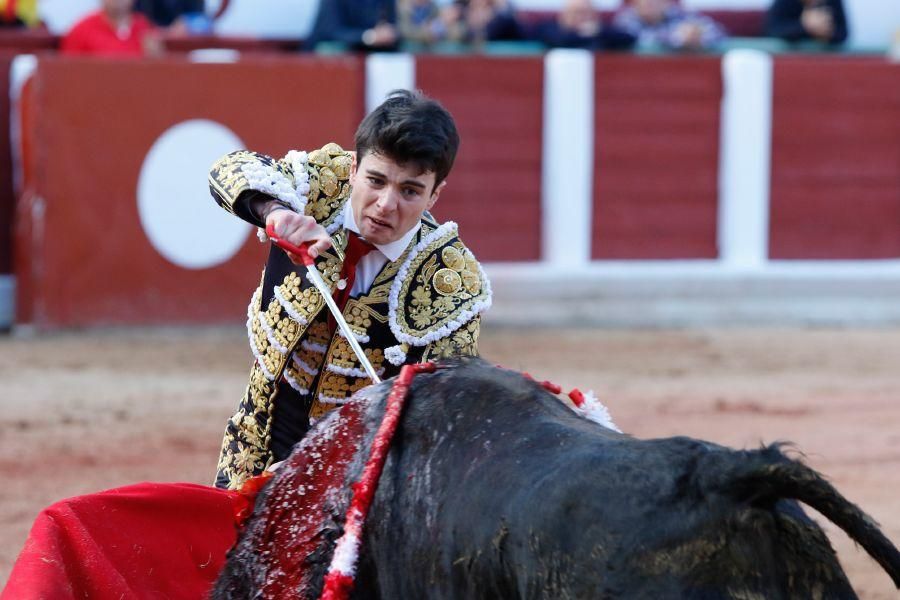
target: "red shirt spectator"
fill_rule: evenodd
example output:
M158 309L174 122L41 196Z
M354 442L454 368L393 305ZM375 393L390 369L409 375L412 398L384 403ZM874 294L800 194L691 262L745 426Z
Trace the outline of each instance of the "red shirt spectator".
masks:
M104 11L100 10L89 15L76 24L62 40L61 52L71 55L89 55L131 57L139 57L145 55L146 39L154 30L153 26L146 17L138 13L131 13L127 20L120 20L118 27Z

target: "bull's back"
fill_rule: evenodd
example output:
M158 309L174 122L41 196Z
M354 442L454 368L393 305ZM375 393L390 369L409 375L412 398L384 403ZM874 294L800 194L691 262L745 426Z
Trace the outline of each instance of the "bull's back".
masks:
M854 596L823 533L794 504L742 502L710 486L698 473L700 467L742 459L740 454L713 444L685 438L643 441L620 435L578 417L555 398L529 382L492 380L488 382L460 382L452 391L429 386L429 397L417 399L404 423L403 440L388 467L394 476L384 479L368 525L372 547L368 568L378 570L382 597L476 598L643 597L753 598L802 597L845 598ZM406 573L396 573L396 565L405 565Z

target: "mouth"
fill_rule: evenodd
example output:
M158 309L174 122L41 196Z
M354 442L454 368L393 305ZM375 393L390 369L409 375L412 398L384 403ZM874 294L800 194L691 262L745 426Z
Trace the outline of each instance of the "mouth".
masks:
M377 228L393 229L391 224L385 221L376 218L371 216L367 216L368 221Z

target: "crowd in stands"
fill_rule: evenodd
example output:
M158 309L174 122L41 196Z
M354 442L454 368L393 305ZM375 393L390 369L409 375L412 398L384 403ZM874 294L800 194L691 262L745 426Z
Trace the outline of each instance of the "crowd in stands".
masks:
M689 51L713 49L728 37L724 27L708 16L684 9L678 0L624 0L611 17L604 18L589 0L560 0L558 12L544 19L522 19L511 0L320 0L318 16L304 47L313 50L330 44L339 50L364 51L396 50L402 47L427 50L442 43L476 47L488 41L527 41L550 47L582 48L593 50L619 50L637 48ZM204 0L101 0L99 9L83 18L63 38L60 49L65 53L127 56L156 55L162 51L159 32L172 36L211 32L211 20L204 12ZM826 44L839 44L847 38L847 22L841 0L773 0L765 19L765 35L793 42L810 40ZM40 26L36 0L0 0L0 25L26 27Z
M445 42L477 44L487 41L523 40L540 42L548 47L568 47L598 50L643 47L690 51L714 48L728 37L724 27L709 17L686 9L676 0L624 0L612 19L606 23L590 0L562 0L555 18L529 22L518 18L513 3L507 0L326 0L321 0L320 13L307 47L312 48L323 42L339 42L354 50L382 50L395 48L402 42L410 42L426 47ZM811 40L831 44L842 43L848 35L842 0L774 0L766 15L765 35L793 42Z

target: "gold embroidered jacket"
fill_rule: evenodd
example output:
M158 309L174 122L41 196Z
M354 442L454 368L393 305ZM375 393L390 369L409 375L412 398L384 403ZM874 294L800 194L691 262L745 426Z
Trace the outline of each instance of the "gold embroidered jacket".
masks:
M342 333L330 333L324 300L282 250L273 245L260 283L248 306L247 327L250 347L255 359L246 393L226 428L215 485L234 489L273 462L284 459L308 429L310 423L346 401L355 392L371 383ZM481 313L491 305L490 285L475 257L459 240L455 223L438 224L426 213L419 231L399 260L387 263L366 293L347 301L343 314L376 371L384 378L396 375L403 364L460 354L476 354ZM309 153L292 151L280 161L247 150L229 154L215 163L208 178L212 195L222 208L260 227L248 202L257 194L263 194L295 210L313 216L331 234L334 247L317 258L316 265L326 282L337 283L348 238L341 222L343 204L349 199L351 156L334 143Z

